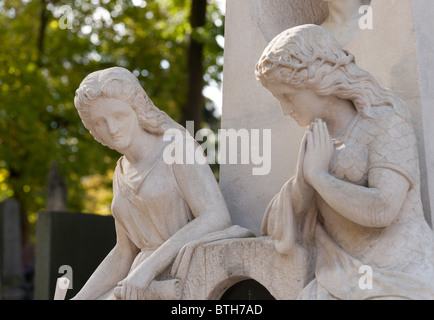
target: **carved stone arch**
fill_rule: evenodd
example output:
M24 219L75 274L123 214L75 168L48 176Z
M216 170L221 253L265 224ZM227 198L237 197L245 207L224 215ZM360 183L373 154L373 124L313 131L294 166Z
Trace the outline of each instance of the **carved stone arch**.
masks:
M239 276L234 276L226 279L212 289L207 298L209 300L219 300L223 296L225 292L233 286L242 281L250 279L248 276L242 275L243 276L237 275Z
M253 279L265 287L275 299L295 299L309 280L306 249L297 245L290 256L280 254L276 251L272 240L267 237L254 238L225 239L204 244L195 249L191 261L188 274L183 287L182 299L192 300L197 299L215 300L220 298L227 289L238 282L247 279Z
M220 299L221 300L276 300L275 296L272 296L268 289L259 282L254 279L249 278L247 279L243 279L234 284L224 292Z

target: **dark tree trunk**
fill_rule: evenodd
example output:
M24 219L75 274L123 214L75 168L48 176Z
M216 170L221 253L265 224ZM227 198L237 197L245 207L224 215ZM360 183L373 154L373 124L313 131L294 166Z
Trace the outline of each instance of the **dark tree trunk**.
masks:
M190 18L190 22L192 29L188 45L188 89L187 104L183 113L183 125L185 125L185 121L194 121L195 126L195 130L200 129L200 124L203 118L204 100L202 92L204 86L203 73L203 43L197 40L194 35L196 28L205 26L207 0L192 0L192 4Z
M48 13L46 7L47 4L45 0L41 0L41 4L42 4L41 8L40 21L39 31L37 47L38 49L38 65L42 65L42 57L44 50L45 33L47 24L48 22Z

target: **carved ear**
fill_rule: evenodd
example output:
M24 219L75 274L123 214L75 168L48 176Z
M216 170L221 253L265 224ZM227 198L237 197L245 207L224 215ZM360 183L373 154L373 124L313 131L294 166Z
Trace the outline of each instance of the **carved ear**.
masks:
M151 127L156 129L157 128L159 124L157 120L155 118L151 118L149 117L148 116L147 121Z
M138 116L139 122L139 124L142 128L151 133L154 133L158 127L159 125L158 121L151 115L149 115L150 112L145 113L147 114L139 114Z

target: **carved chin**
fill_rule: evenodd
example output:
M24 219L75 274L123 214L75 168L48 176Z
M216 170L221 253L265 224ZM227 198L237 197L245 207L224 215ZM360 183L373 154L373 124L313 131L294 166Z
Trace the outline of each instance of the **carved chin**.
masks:
M299 126L304 127L308 126L310 125L310 121L308 124L305 120L304 122L303 119L294 118L294 119L297 123Z
M111 142L110 144L106 145L111 149L118 151L119 153L123 153L127 150L127 146L121 141L117 141L119 142Z

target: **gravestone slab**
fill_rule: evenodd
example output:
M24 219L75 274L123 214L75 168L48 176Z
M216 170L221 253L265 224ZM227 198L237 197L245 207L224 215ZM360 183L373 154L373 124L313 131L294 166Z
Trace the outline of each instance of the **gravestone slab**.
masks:
M81 288L107 254L115 245L116 237L113 217L89 214L62 212L39 212L36 231L36 259L35 282L35 300L53 300L57 278L64 275L68 277L72 274L72 288L67 292L66 299L72 298Z
M0 276L0 287L1 291L0 297L4 299L21 299L23 292L19 288L23 277L22 254L21 237L20 210L18 201L14 199L8 199L1 203L0 204Z

